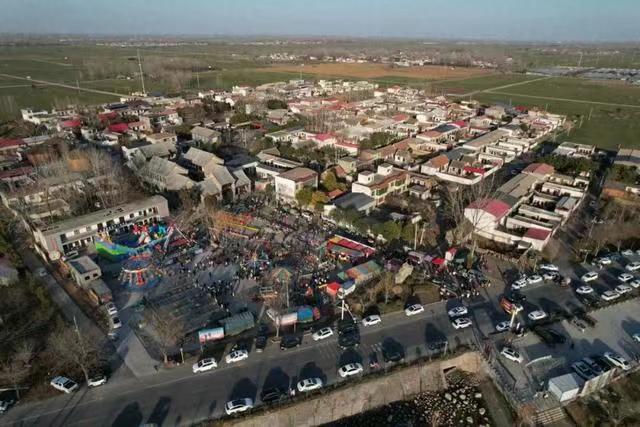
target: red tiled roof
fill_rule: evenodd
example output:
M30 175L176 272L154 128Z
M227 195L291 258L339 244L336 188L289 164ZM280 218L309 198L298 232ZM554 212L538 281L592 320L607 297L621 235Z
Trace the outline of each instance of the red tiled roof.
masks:
M77 119L73 120L68 120L60 122L60 126L63 128L73 128L80 127L81 125L81 121Z
M466 166L463 168L465 172L470 173L474 173L484 175L485 171L486 172L483 168L468 166Z
M476 209L480 209L492 215L498 220L505 216L509 211L511 209L509 205L502 201L497 199L480 199L471 203L467 208Z
M17 139L0 139L0 148L7 148L18 147L25 144L24 140L20 138L15 138Z
M523 173L542 175L548 175L552 174L556 171L553 166L543 163L532 163L526 167L523 171Z
M330 200L332 200L338 197L343 194L345 192L339 189L336 189L328 193L328 196Z
M335 137L333 134L327 133L319 133L321 134L316 134L315 139L319 140L320 141L325 141L332 138L336 138Z
M449 158L445 155L438 155L428 161L429 166L431 166L439 169L449 164Z
M116 123L118 124L113 124L108 126L108 128L110 132L121 133L126 133L129 128L128 124L126 123Z
M469 124L468 123L462 120L460 120L452 123L452 124L457 126L461 128L465 127Z
M397 114L393 116L393 120L396 122L403 122L409 119L410 118L409 115L405 114Z
M106 121L116 119L114 118L118 117L118 113L116 112L105 112L107 113L102 113L98 114L98 116L99 120L103 122Z
M536 240L540 240L543 241L547 239L551 233L549 230L537 228L529 228L527 232L524 235L524 237Z

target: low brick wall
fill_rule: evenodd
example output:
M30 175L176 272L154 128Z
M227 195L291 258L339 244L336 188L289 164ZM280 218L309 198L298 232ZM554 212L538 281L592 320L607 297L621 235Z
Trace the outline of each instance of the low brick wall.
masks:
M224 421L222 425L233 426L262 427L267 426L294 426L298 427L313 426L333 421L359 413L396 401L403 400L417 393L442 389L446 385L443 373L447 369L455 367L461 370L473 373L480 372L483 368L483 362L478 352L468 352L448 359L416 365L345 387L281 408L275 408L264 413L234 421Z

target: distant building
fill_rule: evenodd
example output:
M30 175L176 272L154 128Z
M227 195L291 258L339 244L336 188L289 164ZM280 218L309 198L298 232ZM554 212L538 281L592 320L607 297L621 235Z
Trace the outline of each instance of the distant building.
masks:
M194 141L199 144L214 144L218 142L221 134L217 131L200 126L195 126L191 131L191 136Z
M566 141L560 144L551 154L572 157L577 157L590 158L595 152L595 146L584 144L580 144Z

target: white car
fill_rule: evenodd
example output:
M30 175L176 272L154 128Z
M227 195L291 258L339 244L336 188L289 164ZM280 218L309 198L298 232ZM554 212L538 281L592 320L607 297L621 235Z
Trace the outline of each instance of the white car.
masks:
M527 278L527 283L531 285L543 282L543 278L539 275L532 275Z
M365 326L372 326L381 323L381 317L378 315L369 315L362 320L362 324Z
M593 272L588 272L584 274L581 278L582 281L586 283L597 280L599 276L597 272L595 272L591 271Z
M118 316L112 316L111 315L110 320L111 329L118 329L122 327L122 325L121 321Z
M87 385L90 387L97 387L103 385L107 383L107 377L108 376L100 374L102 375L98 375L94 376L88 380Z
M472 323L471 319L464 317L460 317L455 319L452 321L452 326L456 329L463 329L471 326L473 324Z
M625 283L633 279L634 277L634 276L628 273L623 273L618 276L618 280L623 283Z
M424 312L424 307L419 304L415 304L410 306L405 309L405 313L407 316L411 316Z
M640 261L636 261L631 263L630 263L625 266L625 269L629 271L635 271L639 269L640 269Z
M610 258L605 256L598 258L596 261L601 264L604 265L610 265L612 262Z
M297 388L299 392L307 392L319 389L323 386L323 381L319 378L309 378L302 380L297 383Z
M193 373L205 372L213 369L217 368L217 364L214 358L206 358L201 360L194 364L193 363L192 369Z
M593 293L594 289L590 286L586 285L581 285L583 286L579 286L576 290L576 293L584 295Z
M615 287L615 291L619 293L621 295L623 295L633 291L633 288L630 286L626 284L622 284Z
M634 333L632 336L632 337L635 341L640 343L640 333Z
M629 282L629 285L634 288L636 288L636 289L640 287L640 279L637 278Z
M66 393L70 393L79 388L78 384L74 381L68 378L62 376L58 376L51 380L50 385L58 390Z
M604 355L605 359L615 366L622 369L622 370L626 371L631 369L631 364L623 357L615 353L611 352L605 352Z
M522 363L523 359L522 355L521 355L516 351L513 349L509 347L503 347L503 348L500 353L503 356L508 359L517 363Z
M522 278L512 283L511 288L515 290L518 290L523 288L527 286L528 284L527 278L525 277Z
M112 302L108 302L108 303L104 305L105 310L107 311L108 315L113 316L117 315L118 313L118 311L114 303Z
M499 322L495 327L495 328L497 332L501 332L508 331L510 328L510 322L508 321L501 321L503 322Z
M559 268L556 265L549 263L545 264L542 264L538 267L542 270L545 270L553 272L559 272Z
M448 311L448 315L451 317L457 317L465 315L468 313L468 309L466 307L462 306L458 306L453 308Z
M238 413L244 412L253 408L253 403L252 399L248 398L243 398L241 399L237 399L230 401L225 404L225 411L227 415L232 415Z
M547 313L542 310L537 310L533 311L528 314L528 318L533 321L536 321L541 320L547 317Z
M362 373L363 371L363 366L359 363L351 363L341 367L338 371L340 377L344 378Z
M621 252L621 255L628 257L628 256L632 256L636 253L634 251L630 249L626 249Z
M312 337L314 341L319 341L327 338L333 336L333 330L329 327L324 327L313 333Z
M6 400L0 400L0 413L4 413L7 412L10 407L14 404L15 404L15 399L8 399Z
M239 350L235 350L228 354L225 358L225 362L228 364L239 362L248 358L249 356L248 351L243 349Z
M551 271L546 271L544 272L543 272L542 276L544 280L549 281L556 279L559 275L559 273Z
M608 290L601 294L601 299L605 301L612 301L620 297L620 295L617 291L613 290Z

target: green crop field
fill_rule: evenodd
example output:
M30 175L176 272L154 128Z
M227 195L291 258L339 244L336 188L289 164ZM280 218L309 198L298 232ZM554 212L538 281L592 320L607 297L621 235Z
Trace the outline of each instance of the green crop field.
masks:
M459 80L454 80L435 83L434 86L437 92L454 93L464 93L481 90L485 90L505 85L524 82L537 78L536 76L532 76L513 73L515 74L502 74L471 78Z

